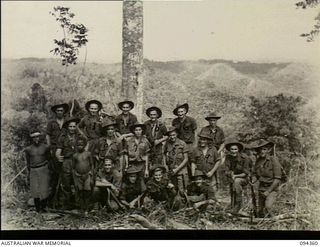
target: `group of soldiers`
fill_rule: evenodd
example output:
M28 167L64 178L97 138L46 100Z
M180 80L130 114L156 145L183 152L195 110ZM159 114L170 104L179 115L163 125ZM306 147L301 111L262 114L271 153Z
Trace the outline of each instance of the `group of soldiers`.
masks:
M239 215L242 210L243 191L248 186L258 185L258 199L257 216L264 217L271 214L272 206L276 198L281 177L281 166L276 157L271 155L273 143L265 140L259 140L249 148L235 139L225 140L224 132L216 123L222 117L213 112L204 118L208 121L208 126L203 127L196 138L197 126L196 120L188 115L189 104L178 104L172 113L176 116L168 129L160 119L162 115L161 109L155 106L148 108L145 114L150 118L144 123L139 123L136 116L130 112L134 107L134 103L128 100L117 103L121 113L117 116L102 115L103 105L99 100L90 100L85 104L86 114L83 118L66 116L70 109L67 103L54 105L51 109L56 118L48 122L46 134L38 130L32 130L30 134L33 143L25 149L27 164L30 174L30 187L35 206L37 212L44 212L50 207L60 208L67 210L78 208L86 215L91 210L105 209L112 211L140 208L148 201L156 204L160 203L169 210L177 210L187 206L192 206L196 209L205 209L209 206L219 205L216 195L222 176L227 179L230 191L231 202L230 209L234 215ZM257 155L254 160L245 153L248 149Z

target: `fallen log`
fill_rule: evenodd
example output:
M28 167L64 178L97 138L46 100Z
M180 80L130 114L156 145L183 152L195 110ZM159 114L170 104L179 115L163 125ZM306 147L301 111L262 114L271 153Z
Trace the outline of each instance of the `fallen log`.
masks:
M289 220L294 219L301 219L305 218L310 217L310 214L300 214L294 215L296 214L285 213L287 214L283 214L275 216L268 218L254 218L252 219L252 223L266 222L281 221ZM251 221L251 219L249 218L239 217L238 219L242 221L242 222L246 222L250 223Z
M130 215L130 218L132 218L138 223L144 227L150 229L161 229L161 227L157 225L152 223L144 217L140 215L134 214Z
M62 214L67 214L75 216L82 217L83 215L83 214L76 212L67 210L53 209L48 209L48 212Z

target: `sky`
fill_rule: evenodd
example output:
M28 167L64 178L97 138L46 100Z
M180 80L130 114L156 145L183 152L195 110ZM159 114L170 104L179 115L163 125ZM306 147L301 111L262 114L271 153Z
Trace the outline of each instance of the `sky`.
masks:
M314 19L319 11L319 8L303 10L295 7L296 0L235 0L160 1L150 0L144 2L144 58L160 61L210 59L228 59L238 61L269 62L301 62L318 63L320 59L320 37L310 44L299 34L310 31L315 23ZM2 58L45 57L54 57L48 52L54 47L53 40L62 38L62 32L54 19L49 13L57 5L70 7L72 11L76 14L75 21L86 25L89 29L88 38L88 62L108 63L121 62L122 56L122 2L116 1L70 1L66 2L42 1L5 1L1 1L1 38ZM81 51L80 61L85 53Z

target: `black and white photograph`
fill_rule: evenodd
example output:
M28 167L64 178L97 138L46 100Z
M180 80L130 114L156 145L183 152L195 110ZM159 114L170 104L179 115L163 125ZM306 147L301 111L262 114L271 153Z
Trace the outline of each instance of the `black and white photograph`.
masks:
M121 1L1 1L1 229L10 231L21 230L146 230L179 230L274 231L320 231L320 0L125 0Z

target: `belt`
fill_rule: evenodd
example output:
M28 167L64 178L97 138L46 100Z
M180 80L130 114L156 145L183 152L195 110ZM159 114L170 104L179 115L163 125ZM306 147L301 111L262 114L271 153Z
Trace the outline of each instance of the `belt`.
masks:
M48 164L48 161L43 161L45 162L40 163L35 166L30 166L30 168L37 168L42 167Z
M272 182L261 182L260 180L260 186L264 187L271 186Z

